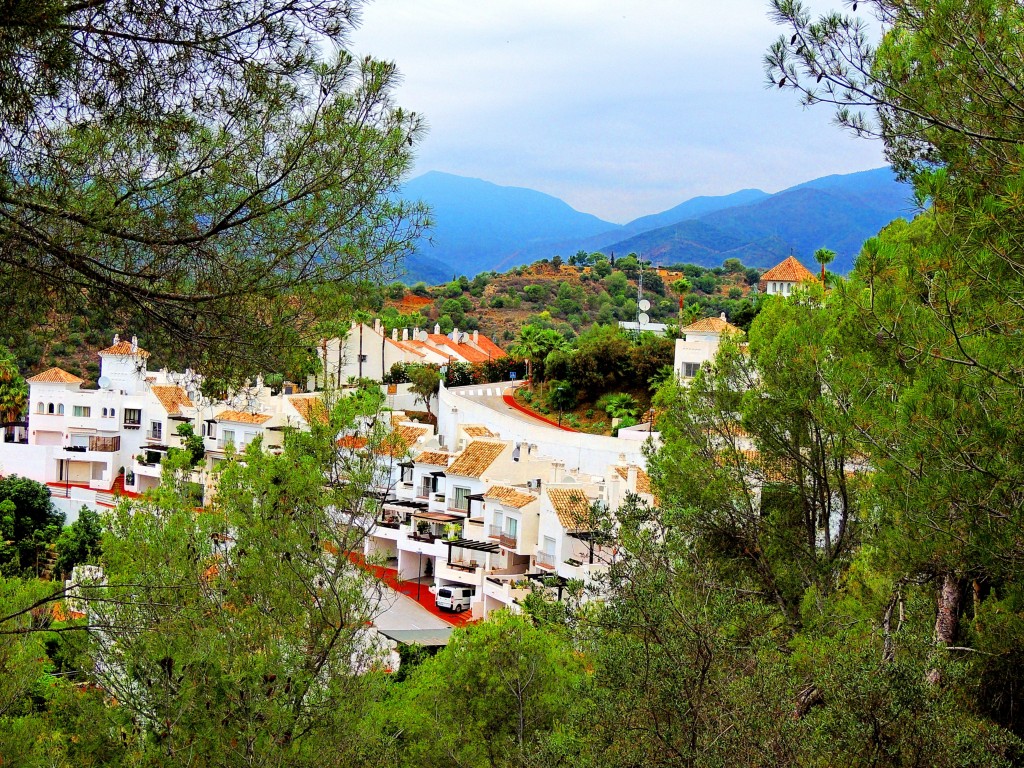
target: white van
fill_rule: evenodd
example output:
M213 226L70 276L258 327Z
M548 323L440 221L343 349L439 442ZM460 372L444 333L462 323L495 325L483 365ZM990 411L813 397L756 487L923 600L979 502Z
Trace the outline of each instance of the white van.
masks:
M451 610L455 612L461 612L470 608L470 603L474 590L470 587L454 586L450 585L439 588L436 594L435 604L438 608Z

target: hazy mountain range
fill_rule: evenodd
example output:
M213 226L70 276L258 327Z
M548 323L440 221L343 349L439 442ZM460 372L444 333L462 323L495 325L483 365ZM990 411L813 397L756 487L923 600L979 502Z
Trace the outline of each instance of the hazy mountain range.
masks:
M407 262L407 281L423 280L434 283L489 270L501 271L556 254L566 258L580 249L623 255L634 251L657 264L688 262L713 267L734 256L749 266L770 267L791 253L813 266L812 252L826 246L839 254L830 268L842 274L849 270L863 242L896 217L911 218L915 212L911 187L897 181L889 167L857 173L824 177L772 194L750 188L723 196L693 198L667 210L617 225L578 211L558 198L530 189L501 186L485 181L432 171L407 182L402 197L424 201L432 207L435 226Z

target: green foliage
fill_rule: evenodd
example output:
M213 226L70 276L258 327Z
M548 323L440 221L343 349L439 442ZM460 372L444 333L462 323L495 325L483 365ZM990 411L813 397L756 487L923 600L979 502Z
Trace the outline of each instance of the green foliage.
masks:
M69 526L65 527L56 540L56 550L57 554L56 573L70 576L74 566L81 564L98 565L102 549L103 525L98 514L84 505L79 511L77 519Z
M46 547L57 539L63 526L64 515L55 508L51 501L49 490L46 486L32 480L13 475L0 478L0 575L25 575L38 574L41 556Z

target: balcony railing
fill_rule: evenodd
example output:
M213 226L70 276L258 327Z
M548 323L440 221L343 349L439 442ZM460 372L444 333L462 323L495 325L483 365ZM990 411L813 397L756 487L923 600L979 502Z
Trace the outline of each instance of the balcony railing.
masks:
M120 450L120 436L107 437L89 436L89 450L100 452L115 452Z
M502 527L499 525L490 525L488 528L489 537L496 539L501 537L502 531Z
M146 439L152 441L159 441L163 439L163 435L162 430L158 431L151 431L146 432Z
M547 552L539 551L536 554L536 562L537 566L545 569L552 570L555 568L555 555Z
M499 535L499 542L501 546L510 549L515 549L517 545L517 537L504 532Z

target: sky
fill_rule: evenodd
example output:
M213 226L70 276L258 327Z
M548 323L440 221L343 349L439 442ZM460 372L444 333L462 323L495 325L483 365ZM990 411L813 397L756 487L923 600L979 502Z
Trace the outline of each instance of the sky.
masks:
M762 59L769 46L784 30L769 21L767 0L373 0L363 8L360 28L351 36L351 50L396 62L402 79L395 95L397 103L424 116L429 130L417 148L414 176L433 170L478 178L502 185L528 187L559 197L575 208L615 223L665 210L697 195L720 195L751 187L773 192L821 176L876 168L885 164L880 143L854 138L832 125L827 105L805 110L792 92L765 88ZM812 0L810 7L817 12L839 4Z

